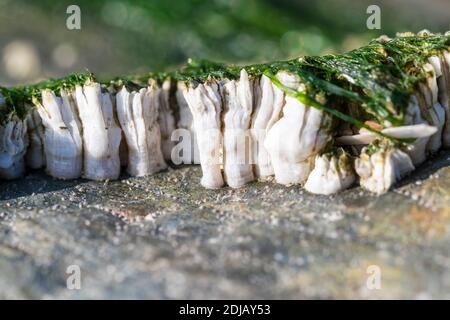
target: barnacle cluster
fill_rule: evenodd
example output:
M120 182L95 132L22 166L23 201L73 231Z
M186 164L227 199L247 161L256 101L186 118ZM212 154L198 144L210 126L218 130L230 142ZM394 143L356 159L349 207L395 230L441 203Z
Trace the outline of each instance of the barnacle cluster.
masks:
M450 34L415 33L399 34L394 38L383 37L372 41L366 46L343 54L308 57L271 63L246 66L232 66L201 60L190 60L186 66L174 72L149 74L116 78L109 81L99 81L91 74L74 74L64 78L16 88L0 88L0 178L10 179L21 176L27 168L44 168L54 178L67 179L82 177L95 180L117 179L124 165L132 176L151 175L166 168L171 163L200 163L203 174L201 184L207 188L219 188L225 185L236 188L252 181L274 175L276 182L283 184L303 184L308 191L319 194L332 194L347 188L357 181L365 188L378 194L387 191L393 184L442 147L450 147Z

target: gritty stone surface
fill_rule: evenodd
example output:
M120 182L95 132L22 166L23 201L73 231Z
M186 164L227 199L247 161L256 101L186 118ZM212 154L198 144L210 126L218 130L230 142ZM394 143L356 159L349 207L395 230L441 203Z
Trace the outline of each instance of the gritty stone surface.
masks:
M33 172L23 179L15 181L0 181L0 298L193 298L197 299L234 298L450 298L450 151L442 151L390 192L378 198L356 187L333 197L310 195L299 186L286 187L270 182L252 183L240 189L205 190L199 186L201 171L198 166L189 166L142 178L131 178L124 176L121 180L102 183L83 180L67 181L54 180L41 172ZM81 290L69 290L66 285L67 267L78 265L81 271ZM367 267L376 265L381 272L381 289L369 291Z

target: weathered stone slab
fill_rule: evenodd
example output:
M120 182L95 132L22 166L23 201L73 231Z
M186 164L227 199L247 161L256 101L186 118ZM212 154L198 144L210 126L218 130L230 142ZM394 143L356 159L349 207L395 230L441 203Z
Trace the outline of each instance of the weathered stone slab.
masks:
M41 172L34 172L22 180L0 183L0 298L352 298L450 298L450 151L439 154L391 192L377 198L357 187L332 197L310 195L297 186L288 188L268 182L253 183L239 190L224 189L212 191L199 187L200 167L186 167L143 178L130 178L104 183L85 181L56 181ZM81 272L81 290L68 290L66 268L71 265L79 265ZM381 272L381 290L369 290L366 284L368 278L367 269L371 264L377 266Z

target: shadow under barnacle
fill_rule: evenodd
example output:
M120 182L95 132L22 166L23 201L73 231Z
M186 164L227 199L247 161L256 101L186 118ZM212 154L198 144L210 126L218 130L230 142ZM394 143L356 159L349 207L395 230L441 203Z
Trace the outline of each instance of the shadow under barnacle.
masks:
M20 197L30 196L31 195L51 192L55 192L69 188L71 188L88 183L90 180L82 179L64 180L56 179L48 175L42 170L32 170L26 174L23 178L12 180L0 180L0 201L13 200ZM118 180L127 179L129 176L123 173Z
M43 193L54 192L72 188L90 183L90 181L85 179L65 180L59 180L46 175L43 170L33 170L24 177L20 179L7 181L5 180L0 180L0 201L13 200L17 198ZM450 165L450 150L441 150L417 168L414 172L397 183L394 190L399 190L408 185L420 181L425 180L432 176L441 169ZM354 186L340 195L345 198L350 196L354 200L361 191L360 187ZM192 180L186 184L182 184L180 193L188 194L196 190L196 187L192 185ZM121 181L130 179L129 175L123 172L118 180ZM246 187L250 190L258 189L258 185L250 184ZM215 193L211 191L201 189L202 198L206 194ZM171 166L172 170L178 171L186 166ZM167 170L159 174L162 178L167 174ZM222 189L222 192L229 192L229 189ZM152 180L152 184L157 183L159 178L155 181ZM146 183L144 179L141 183ZM102 184L105 182L97 182Z
M29 173L22 178L14 180L0 180L0 201L7 200L12 200L21 197L39 193L52 192L75 186L84 182L84 179L68 180L57 180L47 175L41 170L36 170Z

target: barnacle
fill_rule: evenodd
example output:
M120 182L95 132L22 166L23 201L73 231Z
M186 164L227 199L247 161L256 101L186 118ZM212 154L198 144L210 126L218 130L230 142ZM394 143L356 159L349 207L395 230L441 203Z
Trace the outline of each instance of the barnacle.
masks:
M48 174L56 178L65 179L72 179L80 177L82 173L82 153L83 147L81 133L81 125L79 120L73 91L68 91L61 89L58 96L51 89L43 89L41 93L41 99L35 98L34 101L45 129L44 138L44 145L46 164L46 170Z
M343 54L331 54L242 67L203 60L189 60L188 64L178 71L118 78L101 84L90 74L74 74L62 79L50 80L34 85L0 90L0 165L2 176L17 176L24 171L24 152L29 168L41 168L44 158L47 173L59 178L75 178L81 176L94 180L115 179L120 175L120 166L126 164L128 173L137 176L152 174L166 168L169 159L175 164L200 163L203 173L201 184L207 188L219 188L226 184L236 188L256 179L274 175L277 182L284 184L303 184L311 193L332 194L348 187L354 182L357 172L361 186L376 193L385 192L397 181L441 148L450 146L450 33L442 35L423 31L417 34L405 33L393 38L381 37L362 47ZM26 149L29 136L30 146Z
M83 132L83 151L84 157L83 162L84 166L83 175L86 179L98 180L117 179L120 174L120 167L119 148L122 135L121 129L118 125L115 117L112 99L109 92L103 92L100 83L88 79L85 84L76 86L76 99Z
M270 155L270 159L274 169L276 181L283 184L292 184L305 182L312 168L311 164L315 155L320 152L331 138L326 126L328 115L322 111L307 105L294 98L287 96L282 110L283 115L272 127L268 132L265 142L265 146ZM283 84L296 90L305 92L305 87L295 75L283 72L278 74L278 77Z
M198 144L200 161L203 173L201 184L207 188L218 188L224 185L221 168L222 162L222 157L221 153L223 141L221 130L221 123L222 103L218 83L213 79L209 79L204 83L193 83L185 87L184 92L184 96L187 101L193 117L194 129L195 130Z
M253 97L252 93L253 89L247 73L245 69L241 69L239 80L230 80L226 79L221 85L224 108L223 113L223 142L224 164L224 175L227 184L232 187L239 187L253 180L254 179L252 162L250 161L252 144L250 132L250 124L253 107Z
M268 132L280 117L284 101L284 93L272 83L270 79L263 74L258 82L256 80L254 93L255 95L255 100L251 126L251 134L253 139L252 158L254 162L254 171L256 177L265 177L275 174L270 159L270 157L264 145L265 140Z
M366 189L377 194L383 193L389 190L395 182L401 179L401 178L415 169L414 165L408 155L399 149L389 145L385 145L377 143L363 149L360 156L355 160L355 169L360 178L360 184Z
M172 161L178 164L200 164L198 146L197 140L195 132L192 114L183 92L186 84L182 81L177 81L177 88L175 93L178 110L177 132L182 136L182 143L180 152L182 155L179 154L177 146L172 151Z
M171 154L174 143L171 138L172 133L175 129L175 119L171 108L170 99L171 81L169 78L164 80L160 88L159 93L159 105L158 120L160 128L161 136L161 142L164 159L168 161L171 160ZM154 86L153 82L150 82L149 86Z
M147 88L142 88L137 91L129 91L125 85L121 89L116 95L116 103L118 119L126 139L128 150L128 165L127 170L130 175L135 176L139 176L150 175L167 168L161 149L161 138L159 124L157 120L158 116L159 102L159 88L155 85L151 85Z
M26 132L26 121L14 115L10 115L8 120L0 124L0 178L9 179L17 178L23 175L25 170L24 157L27 147L28 142Z
M311 193L328 195L336 193L346 189L352 185L355 181L356 177L350 155L341 148L329 152L315 156L314 168L311 172L305 184L305 189Z

